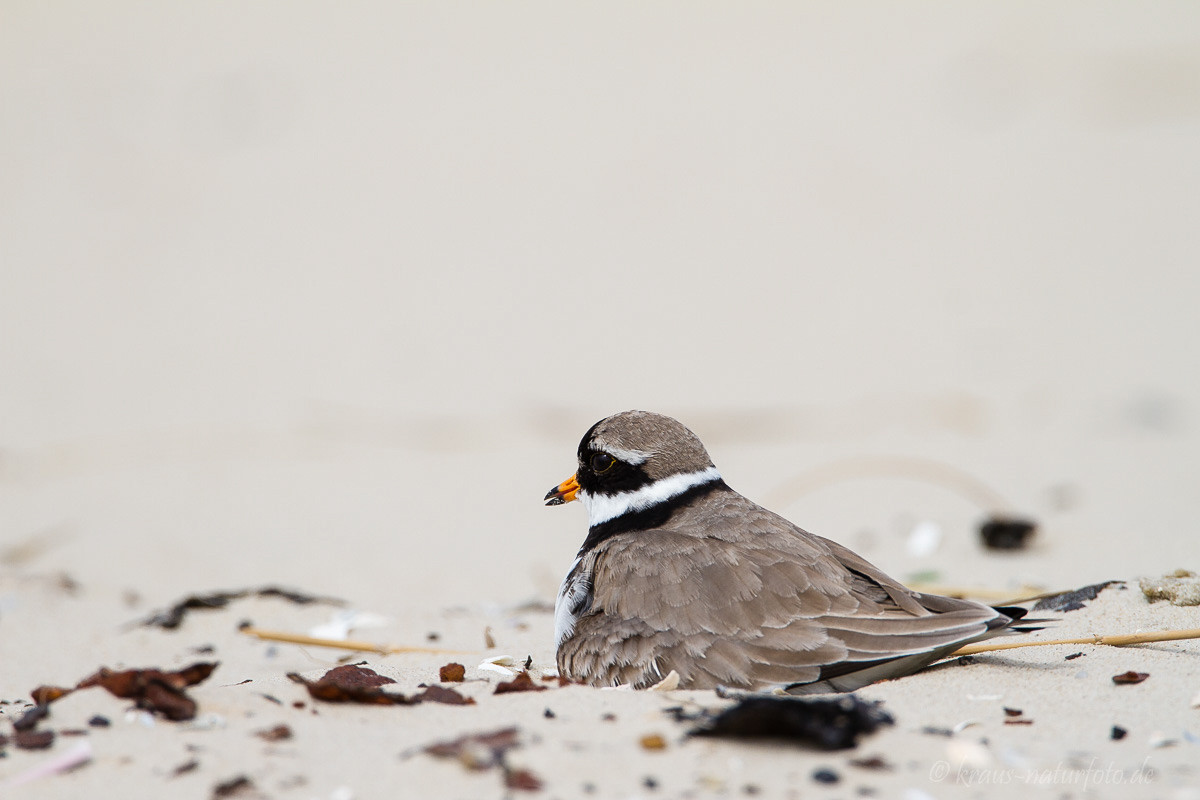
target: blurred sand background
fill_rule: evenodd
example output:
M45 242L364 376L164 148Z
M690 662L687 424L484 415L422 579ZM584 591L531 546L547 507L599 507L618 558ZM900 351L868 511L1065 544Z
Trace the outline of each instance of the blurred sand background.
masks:
M40 534L47 546L34 565L66 568L81 583L126 583L146 595L277 580L388 606L466 596L504 601L551 593L583 535L582 513L541 508L544 491L571 472L577 440L595 419L632 406L674 414L701 434L731 484L755 498L777 498L788 480L853 455L923 457L964 469L1041 523L1045 568L1010 559L999 571L1064 584L1177 566L1196 552L1200 314L1200 8L1193 4L633 4L622 6L535 4L8 4L0 30L0 536L10 545ZM970 537L981 511L945 489L901 478L841 482L775 505L803 525L880 555L919 518L943 525L948 549Z
M4 616L45 614L63 641L77 636L84 602L125 598L130 618L195 591L277 583L337 596L381 614L551 598L585 531L581 508L543 509L543 493L573 471L577 440L596 419L634 406L674 415L699 433L730 484L816 532L841 540L899 576L935 571L941 581L1002 588L1030 582L1055 588L1197 566L1199 491L1200 4L1180 3L320 4L5 3L0 10L0 543L8 574L68 574L85 592L69 605L32 607L12 594L0 610L0 660L20 662ZM903 470L821 485L820 472L863 457L919 459L965 473L1042 526L1032 551L1000 558L979 548L974 528L988 508ZM914 556L905 542L922 520L944 532L936 552ZM25 668L4 696L27 692Z

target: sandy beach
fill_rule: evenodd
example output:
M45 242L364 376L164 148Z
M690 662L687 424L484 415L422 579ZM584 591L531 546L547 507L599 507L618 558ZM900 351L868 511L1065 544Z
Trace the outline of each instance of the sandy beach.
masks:
M894 720L846 750L690 735L732 702L708 692L600 690L542 679L554 662L552 600L587 530L582 508L544 508L544 492L573 472L578 439L596 419L633 407L670 414L699 434L730 485L811 531L840 541L905 582L964 590L990 602L1117 581L1029 638L1064 638L1200 627L1200 607L1149 601L1137 581L1200 566L1200 427L1196 177L1200 172L1200 11L1190 3L882 6L836 4L499 6L265 3L248 8L10 3L0 27L0 709L0 796L64 798L687 797L1200 797L1200 642L1182 641L1123 648L1068 644L973 656L859 691ZM211 675L169 696L195 701L195 716L177 722L95 686L70 692L24 725L37 686L73 687L102 668L178 670L215 661ZM474 704L321 702L300 682L361 661L407 699L438 685ZM257 640L241 626L429 649L388 655ZM1003 553L983 547L978 526L994 513L1036 522L1029 547ZM227 593L221 608L189 609L172 629L145 622L185 599ZM527 664L536 691L494 693ZM447 663L465 665L462 684L438 680Z

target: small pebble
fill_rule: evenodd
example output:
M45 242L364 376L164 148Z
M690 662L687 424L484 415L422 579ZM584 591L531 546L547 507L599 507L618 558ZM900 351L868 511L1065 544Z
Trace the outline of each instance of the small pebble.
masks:
M839 782L840 778L838 774L832 770L827 768L823 768L813 771L812 778L815 782L823 784L834 784Z
M1123 740L1127 734L1127 730L1121 726L1114 725L1111 730L1111 739L1115 741Z
M108 727L112 724L109 719L101 715L93 715L88 721L88 725L92 727Z
M646 750L656 751L666 749L667 743L664 737L658 734L649 734L640 738L639 742L642 748Z

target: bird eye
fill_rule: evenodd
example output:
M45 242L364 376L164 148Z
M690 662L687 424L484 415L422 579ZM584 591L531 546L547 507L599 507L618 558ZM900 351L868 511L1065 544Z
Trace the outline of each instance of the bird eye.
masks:
M591 468L596 473L602 473L610 469L616 463L616 459L606 453L596 453L591 460Z

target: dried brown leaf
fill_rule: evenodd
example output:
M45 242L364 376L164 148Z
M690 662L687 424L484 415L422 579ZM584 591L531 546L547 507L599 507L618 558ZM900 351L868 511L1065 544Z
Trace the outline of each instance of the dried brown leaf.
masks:
M456 739L432 744L424 748L424 752L439 758L456 758L471 770L483 770L488 769L502 762L506 753L519 745L519 733L517 728L511 727L486 733L465 735Z
M1137 684L1142 682L1149 677L1149 673L1138 672L1130 670L1124 673L1119 674L1112 677L1113 682L1118 685L1125 684Z
M31 730L19 730L14 733L12 739L16 747L23 749L44 749L51 746L55 737L55 732L48 730L39 731Z
M377 687L365 687L343 686L333 682L311 681L296 673L289 673L287 677L297 683L304 685L311 697L318 700L335 703L354 703L384 705L398 705L409 704L409 700L402 694L385 692Z
M379 674L371 668L356 664L339 666L328 671L317 682L323 684L333 684L346 689L372 688L396 683L393 679Z
M439 670L439 681L444 682L462 682L465 677L465 669L464 665L452 662L442 666Z
M430 686L412 698L413 702L433 702L451 705L473 705L477 702L472 698L466 697L454 689L440 686Z
M284 724L280 724L270 728L256 731L254 735L268 742L274 742L288 740L293 738L293 732L289 725Z
M505 786L510 789L514 789L528 791L539 791L543 786L542 782L531 770L523 769L509 769L505 771Z
M536 691L544 691L548 687L536 684L527 671L521 671L513 680L497 684L494 694L500 694L517 692Z
M182 690L206 680L218 666L218 662L198 662L179 670L168 673L154 668L113 671L103 667L96 673L83 680L76 687L81 689L99 685L118 698L135 700L137 707L162 714L173 722L194 719L197 704Z
M212 793L212 798L243 797L255 797L260 796L256 789L252 780L245 775L239 775L215 786Z
M37 687L31 692L31 696L35 704L40 705L45 705L55 701L72 692L73 688L68 688L56 686L43 685Z

